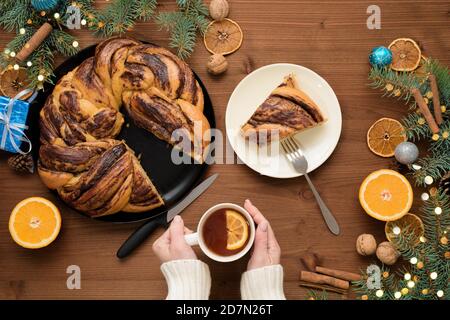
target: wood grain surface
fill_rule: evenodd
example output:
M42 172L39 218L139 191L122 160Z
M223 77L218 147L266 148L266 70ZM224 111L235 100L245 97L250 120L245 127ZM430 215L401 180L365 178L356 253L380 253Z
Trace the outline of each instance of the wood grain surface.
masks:
M357 197L357 190L362 179L371 171L391 166L391 160L376 157L366 147L366 131L373 122L383 116L399 118L406 113L406 107L396 100L381 97L380 93L367 87L368 54L373 46L389 44L391 40L400 37L411 37L418 40L426 55L439 59L446 64L450 64L450 1L375 1L381 8L382 30L369 30L366 26L367 8L373 1L350 0L344 1L231 0L231 17L241 25L245 37L241 50L228 57L230 66L226 74L220 77L213 77L207 74L205 65L209 55L200 41L189 62L193 69L200 75L212 98L219 128L224 130L224 119L227 102L232 91L248 72L264 65L281 62L300 64L317 72L329 82L338 96L343 114L343 131L337 148L328 161L310 176L341 225L342 234L336 238L328 231L304 178L278 180L262 176L243 165L213 165L208 173L220 173L220 177L212 187L182 214L188 227L194 228L201 214L212 205L221 202L243 203L249 197L270 220L282 248L282 262L285 272L285 292L288 299L304 299L307 291L299 287L300 258L308 250L323 256L323 266L356 272L374 260L358 256L355 250L355 238L362 233L373 233L379 242L384 241L383 224L367 216L360 207ZM124 262L115 258L116 250L137 225L115 225L91 220L69 209L46 189L37 175L17 175L6 166L7 154L2 152L0 159L0 299L163 299L166 294L166 284L159 269L160 263L152 252L151 245L162 230L151 238ZM42 196L55 201L62 211L63 227L57 240L47 248L35 251L22 249L13 242L8 231L9 214L17 202L29 196ZM246 269L246 259L230 264L215 263L199 253L200 258L209 264L213 279L211 299L239 299L239 284L241 273ZM165 46L169 44L167 34L151 22L138 24L130 35ZM69 290L66 286L66 267L77 264L81 269L81 290ZM86 30L74 32L83 48L99 41ZM2 31L0 35L0 48L4 48L13 35ZM161 10L172 9L174 0L159 1Z

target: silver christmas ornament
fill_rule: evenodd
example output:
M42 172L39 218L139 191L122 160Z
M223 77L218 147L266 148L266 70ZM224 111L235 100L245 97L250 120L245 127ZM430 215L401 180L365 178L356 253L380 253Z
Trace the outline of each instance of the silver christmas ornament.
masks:
M417 146L413 143L409 142L403 142L398 145L397 146L395 150L395 157L398 162L405 165L411 164L415 161L416 161L419 155L419 151Z

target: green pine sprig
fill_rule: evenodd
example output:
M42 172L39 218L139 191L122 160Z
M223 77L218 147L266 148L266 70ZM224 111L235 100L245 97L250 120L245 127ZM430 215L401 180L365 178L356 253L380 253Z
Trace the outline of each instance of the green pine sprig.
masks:
M115 34L121 35L133 27L136 21L140 19L145 20L149 20L153 15L157 5L157 0L116 0L104 9L99 11L95 9L92 1L86 1L82 7L83 17L87 20L89 29L95 31L95 33L103 37L109 37Z
M161 12L156 15L157 0L115 0L103 9L97 9L93 0L69 0L61 1L57 10L60 15L59 20L50 12L43 16L31 7L31 0L1 0L0 5L0 26L6 30L16 32L16 37L11 41L0 55L0 67L5 68L11 68L16 64L26 67L32 88L43 88L43 82L38 80L39 75L44 76L44 81L52 83L54 55L72 56L78 52L78 48L73 45L75 39L66 28L65 22L68 20L70 13L66 10L75 2L81 13L81 18L86 20L87 27L98 35L104 37L109 37L113 35L120 35L130 30L139 19L145 21L155 18L158 24L170 32L170 41L169 45L177 51L178 56L184 59L188 58L194 50L198 33L204 33L208 24L208 10L202 0L177 0L178 10L173 12ZM19 62L8 54L12 52L18 53L37 30L45 22L50 22L54 29L50 35L30 56L26 62ZM25 29L25 33L19 33L21 29Z
M170 39L169 46L177 50L177 54L180 58L185 59L189 57L195 49L197 33L203 34L205 31L209 23L208 16L208 9L205 5L202 0L177 0L178 11L172 12L161 12L156 16L156 21L162 29L164 29L170 33Z
M409 102L412 98L411 89L414 88L421 88L424 79L417 78L414 74L407 72L397 72L393 70L388 67L374 67L370 70L369 77L370 82L371 80L370 86L375 89L381 89L383 92L383 96L394 97L405 100L405 102Z
M450 158L447 153L443 155L431 155L421 158L417 160L415 165L410 166L411 170L411 174L413 177L416 185L424 187L426 186L425 177L431 176L435 182L440 180L450 169ZM413 168L420 168L416 169Z
M443 237L447 238L450 233L450 198L443 191L439 190L423 204L421 218L424 225L424 234L422 239L417 243L418 236L411 225L404 228L399 235L391 240L407 264L399 270L392 272L385 265L381 266L380 287L369 289L367 280L369 275L364 272L361 280L352 283L354 291L361 297L365 297L371 300L392 300L396 299L407 300L429 299L434 300L441 299L446 300L450 299L450 260L446 255L449 251L448 242L442 241ZM437 293L442 294L440 298ZM436 212L436 208L441 209Z
M17 0L13 1L9 0L2 0L0 3L0 13L1 11L0 20L0 24L5 30L9 32L13 31L17 31L21 28L26 25L26 21L30 18L31 6L31 0Z

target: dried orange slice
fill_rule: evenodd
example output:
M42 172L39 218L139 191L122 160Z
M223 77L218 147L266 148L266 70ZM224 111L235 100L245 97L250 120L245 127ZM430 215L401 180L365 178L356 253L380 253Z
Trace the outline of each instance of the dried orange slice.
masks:
M227 238L227 250L236 250L242 248L248 240L248 224L245 218L239 213L233 210L226 210L225 214L226 214Z
M54 241L59 233L61 226L61 217L58 209L53 203L46 199L39 197L32 197L24 200L17 204L11 214L9 221L9 230L12 237L15 242L24 248L35 249L42 248L47 246Z
M407 139L404 129L401 123L395 119L387 118L381 118L374 123L369 129L367 133L367 144L370 150L374 153L380 156L385 157L390 157L394 156L396 146L402 142L406 141Z
M411 39L407 38L400 38L393 41L389 46L389 48L392 52L393 58L391 65L391 69L398 71L412 71L416 69L419 65L421 60L421 50L415 41Z
M204 43L206 48L210 53L215 54L227 55L232 53L238 50L242 43L243 39L243 35L242 30L238 24L234 21L227 18L220 21L212 21L208 26L205 32L204 37Z
M408 213L412 205L413 199L413 191L411 186L407 179L402 175L395 171L387 169L382 169L372 173L362 182L359 192L359 196L360 204L369 215L378 220L385 221L393 221L401 218Z
M23 68L19 68L17 71L12 68L8 68L1 73L0 78L0 88L3 95L8 97L13 98L20 92L28 87L30 83L26 70ZM32 93L20 99L25 100L30 97Z
M385 228L385 233L388 240L392 242L393 241L400 236L403 235L402 239L407 239L411 242L409 244L412 248L419 243L421 238L424 234L424 225L421 219L417 216L413 214L409 213L401 218L395 221L390 221L386 223Z

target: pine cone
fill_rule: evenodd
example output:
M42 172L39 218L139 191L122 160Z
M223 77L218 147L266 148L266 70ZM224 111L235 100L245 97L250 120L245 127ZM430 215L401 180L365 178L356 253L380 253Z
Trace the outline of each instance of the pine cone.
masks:
M31 154L26 154L24 155L20 154L16 154L18 155L11 156L8 160L7 162L10 168L11 168L18 172L23 173L34 173L34 161Z

